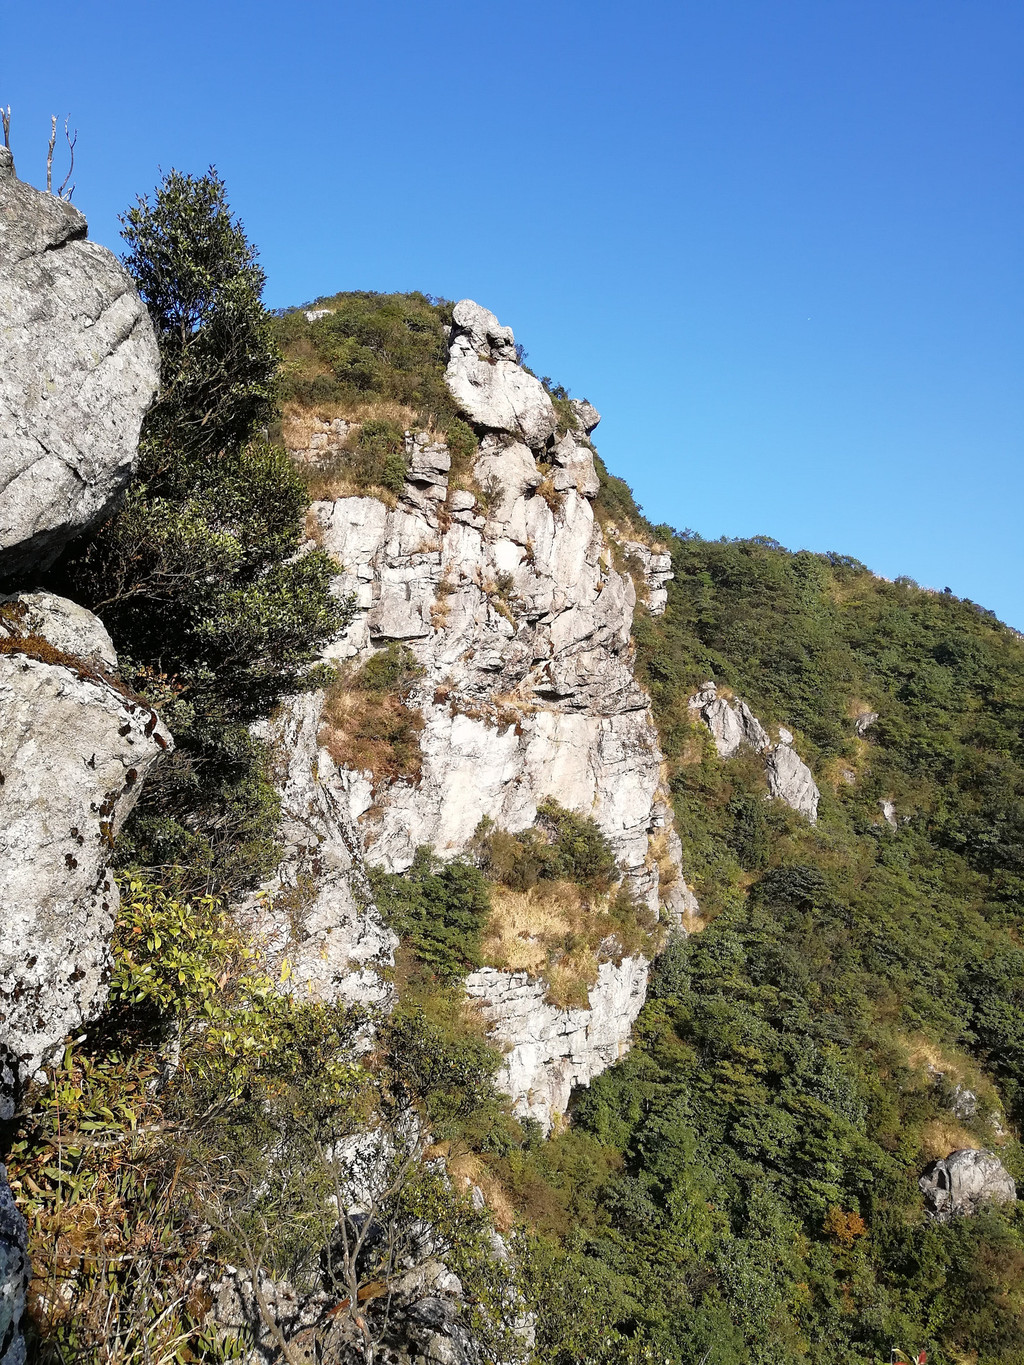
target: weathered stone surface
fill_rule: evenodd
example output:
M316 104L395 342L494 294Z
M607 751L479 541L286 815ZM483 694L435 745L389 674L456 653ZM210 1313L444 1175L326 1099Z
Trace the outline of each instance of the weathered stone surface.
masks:
M21 1328L22 1319L25 1313L29 1266L26 1250L27 1232L25 1221L16 1206L7 1182L6 1168L0 1163L0 1365L24 1365L26 1358L26 1347Z
M710 680L702 686L689 703L690 708L697 711L710 730L720 757L731 758L743 744L759 752L765 751L771 744L770 736L745 703L740 701L733 705L723 698L718 697L716 684Z
M630 569L635 572L634 566L638 566L641 579L640 587L648 610L653 617L664 614L668 598L667 583L674 578L671 556L668 552L656 550L642 542L617 536L619 543L626 554Z
M0 596L0 604L15 608L20 626L29 633L42 636L57 649L113 672L117 669L117 656L110 636L100 620L92 613L70 600L46 591L36 591ZM11 635L17 632L6 628L0 615L0 636Z
M498 1085L514 1099L517 1115L536 1119L548 1132L555 1116L566 1113L573 1088L586 1085L627 1051L631 1027L644 1003L649 965L644 958L624 958L620 963L602 962L596 984L589 990L589 1009L563 1009L545 1002L546 983L531 979L525 972L511 973L488 968L474 972L465 980L468 997L478 1001L495 1040L506 1049L504 1062L498 1074Z
M874 711L867 710L859 713L854 720L854 727L858 736L863 737L872 726L876 723L879 718L879 713Z
M594 818L607 835L636 896L665 919L683 927L698 906L681 873L681 849L663 780L663 761L648 699L634 678L630 632L636 595L632 578L617 571L589 500L596 483L591 449L565 437L550 453L556 471L574 471L563 492L546 489L535 456L526 441L492 431L484 436L473 472L473 491L449 490L444 501L430 494L412 461L424 443L410 450L410 480L394 509L371 497L345 498L313 506L319 542L345 567L333 590L356 598L356 619L327 650L328 657L358 663L393 640L406 642L424 671L408 700L423 716L419 780L391 782L320 763L315 780L347 804L369 862L395 872L408 868L419 845L429 845L446 858L464 853L484 816L512 832L529 827L547 796ZM574 1080L594 1075L626 1046L638 1003L619 973L633 971L632 986L645 977L646 964L636 959L631 969L603 963L592 1009L545 1019L550 1035L538 1053L527 1016L520 1041L535 1052L533 1088L548 1095L537 1103L562 1110ZM531 982L522 999L543 1004L544 983ZM479 995L500 986L507 972L479 980ZM432 453L430 468L440 479L445 464ZM283 750L298 753L304 745L287 736ZM307 792L302 809L316 805Z
M494 315L471 300L463 300L455 305L446 377L449 388L470 420L480 426L511 434L534 448L542 447L556 429L557 418L551 401L541 382L518 365L512 330L500 325Z
M396 938L379 917L364 868L360 836L352 815L351 776L339 772L318 739L323 693L307 693L289 700L272 720L256 728L276 759L276 780L282 796L281 838L286 854L274 877L238 914L265 946L276 966L286 958L289 965L288 988L303 999L346 1002L370 1006L388 1006L393 993L385 975L394 965Z
M17 1061L23 1077L32 1073L70 1031L92 1016L104 997L108 942L118 904L117 886L105 865L111 842L136 800L148 769L173 742L154 712L123 694L114 682L86 664L47 662L28 653L0 653L0 902L4 915L4 932L0 939L0 1039ZM69 618L60 599L53 618L55 638L67 639ZM102 628L75 622L79 637L101 639ZM50 628L37 595L32 607L43 615L37 631L46 638Z
M792 747L795 738L786 727L779 727L779 741L773 745L770 735L745 702L738 699L734 704L718 696L717 685L708 680L687 703L708 726L720 757L729 759L744 745L763 755L770 794L806 817L812 824L816 823L820 794L810 770Z
M897 830L899 823L895 805L891 799L887 798L882 798L879 803L883 817L887 825L893 830Z
M780 742L771 749L766 760L766 771L770 794L806 817L812 825L816 823L820 794L810 769L788 744Z
M602 420L600 414L594 406L586 400L571 399L571 406L581 428L588 437Z
M86 239L86 219L69 204L17 180L9 151L0 147L0 335L4 346L0 370L0 577L8 577L51 563L67 541L109 512L126 485L134 462L141 420L157 389L160 363L152 323L130 279L110 251Z
M933 1164L920 1179L919 1184L930 1212L938 1221L947 1221L958 1216L971 1216L986 1204L1006 1204L1016 1201L1015 1182L994 1153L975 1149L959 1149Z

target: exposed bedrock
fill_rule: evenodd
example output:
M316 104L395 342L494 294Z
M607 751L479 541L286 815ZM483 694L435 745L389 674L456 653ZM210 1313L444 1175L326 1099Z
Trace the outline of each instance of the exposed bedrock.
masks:
M993 1152L975 1149L959 1149L933 1164L918 1181L930 1213L939 1221L948 1221L954 1217L975 1215L985 1204L1006 1204L1016 1201L1016 1189L1014 1180Z
M638 595L631 574L618 571L591 504L600 487L587 435L600 418L589 404L573 405L580 427L559 433L553 405L542 385L518 366L512 333L476 303L456 305L447 382L482 437L473 469L453 487L449 451L425 433L407 437L407 482L394 507L370 495L322 501L312 507L316 538L343 567L334 590L357 600L355 620L325 653L354 667L395 641L410 648L422 670L407 701L423 715L418 778L396 780L332 763L330 726L311 697L290 703L269 731L287 757L285 838L291 850L278 880L298 885L300 866L340 840L324 833L330 823L347 829L338 873L321 868L297 926L265 896L263 913L301 981L320 972L319 990L334 969L314 964L359 959L359 938L384 943L375 907L347 890L360 856L393 872L407 869L421 844L448 858L465 852L484 816L511 832L531 826L546 797L593 818L608 838L637 898L676 925L697 905L684 880L650 701L634 676L631 628ZM545 1003L546 983L490 969L473 974L468 986L509 1054L502 1080L520 1109L546 1123L566 1108L571 1087L586 1083L624 1051L645 991L648 963L638 958L601 961L588 1010L559 1010ZM665 556L634 556L647 591L662 592L671 568ZM312 459L339 434L327 423L298 457Z
M122 690L110 666L114 660L109 638L97 619L67 600L38 592L0 602L0 896L5 928L0 940L0 1044L13 1057L23 1078L40 1066L67 1033L91 1018L105 997L109 939L118 905L117 887L106 866L112 842L138 796L148 770L173 741L154 711Z
M0 336L4 347L0 373L0 579L46 567L69 541L111 510L127 484L136 455L141 419L156 393L160 362L153 327L129 276L109 250L86 239L86 218L69 204L16 179L10 152L0 147Z

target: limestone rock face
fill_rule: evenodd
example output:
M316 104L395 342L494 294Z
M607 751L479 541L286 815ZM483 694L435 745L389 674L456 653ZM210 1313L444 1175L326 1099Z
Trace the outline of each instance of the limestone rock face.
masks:
M300 997L373 1006L388 1005L392 995L384 971L393 966L397 940L378 915L364 867L360 835L352 815L349 783L317 740L324 694L308 693L294 699L258 731L277 760L277 778L282 797L283 819L280 833L286 854L274 877L239 914L255 932L275 959L288 958L290 973L287 986Z
M533 447L541 446L555 431L557 420L551 400L540 381L522 369L518 363L512 330L500 325L494 315L471 300L463 300L455 305L454 320L446 378L450 389L470 420L479 426L517 435Z
M325 655L355 667L395 641L411 649L422 671L406 702L421 714L419 775L414 782L340 768L329 760L329 723L316 735L318 703L309 697L292 702L276 725L289 763L283 782L287 844L297 851L279 877L282 886L297 885L300 865L312 868L325 836L322 806L328 804L337 829L350 819L343 842L355 867L361 851L368 862L394 872L407 869L421 844L448 858L464 853L484 816L511 833L530 827L546 797L593 818L607 836L637 898L676 925L698 908L683 876L650 701L634 678L631 628L637 596L631 574L618 572L590 502L599 489L592 448L572 432L554 440L555 418L547 393L518 366L511 332L479 306L465 301L456 306L447 382L474 421L486 428L467 487L451 488L449 452L423 434L407 437L408 480L394 507L364 496L318 502L311 511L317 540L343 567L333 591L356 600L356 617ZM494 969L473 974L469 986L509 1053L505 1084L522 1109L548 1122L566 1107L572 1085L586 1083L624 1051L645 991L647 962L638 958L616 963L608 953L586 1009L564 1012L544 1003L545 983ZM317 962L347 954L325 947L328 928L340 943L352 943L362 931L379 942L377 911L357 894L358 921L335 879L302 913L310 951L292 963L297 980L324 979ZM666 578L671 566L652 559L651 571ZM579 418L584 426L597 424L592 410ZM318 429L311 442L336 439Z
M105 866L111 842L136 801L146 774L162 752L172 747L171 737L154 712L124 694L105 668L73 657L68 644L96 644L96 655L105 654L110 642L99 623L57 597L50 613L41 604L48 594L28 596L32 635L24 636L24 622L4 621L2 645L17 652L0 652L0 898L5 928L0 940L0 1040L25 1077L37 1068L68 1032L90 1018L104 997L108 942L118 904L117 886Z
M620 963L602 962L597 982L590 990L588 1008L566 1009L546 1003L544 982L531 979L525 972L510 973L487 968L472 973L465 982L469 998L479 1001L495 1041L506 1048L505 1060L497 1078L499 1086L514 1099L517 1115L536 1119L547 1133L555 1116L565 1113L574 1087L585 1086L626 1052L630 1030L644 1003L649 966L645 958L624 958Z
M5 1166L0 1165L0 1365L24 1365L26 1358L26 1346L21 1330L21 1322L25 1312L29 1267L26 1251L27 1233L25 1221L16 1207L8 1185Z
M769 791L773 798L781 800L815 824L820 794L810 769L793 749L794 737L786 727L779 727L779 740L774 744L769 734L744 701L730 702L719 696L716 684L708 680L690 700L688 706L699 715L710 731L720 757L729 759L744 745L763 755Z
M0 336L3 342L3 363L0 367L0 578L50 564L66 542L108 513L127 484L136 454L141 419L157 391L159 360L152 323L127 274L110 251L86 239L86 219L68 203L16 180L10 152L0 147Z
M994 1153L975 1149L959 1149L933 1164L918 1182L931 1213L938 1221L947 1221L957 1216L972 1216L985 1204L1008 1204L1016 1201L1015 1182Z
M651 836L664 825L659 746L647 698L633 678L630 629L636 595L630 578L614 569L588 499L573 488L560 495L554 508L535 491L542 477L527 445L496 436L483 441L475 472L477 487L489 490L486 511L474 495L410 484L394 510L371 498L348 498L313 506L323 546L346 567L336 591L356 594L357 619L329 651L338 657L364 656L393 640L410 646L425 671L410 700L423 713L422 773L418 784L396 783L379 792L366 783L358 809L370 861L402 871L422 843L449 857L464 850L484 815L513 832L533 823L539 802L551 795L567 807L592 815L609 837L636 890L654 910L659 906L658 874L649 857Z
M806 817L811 824L816 824L820 794L810 769L788 743L780 742L771 749L766 761L766 770L770 794Z

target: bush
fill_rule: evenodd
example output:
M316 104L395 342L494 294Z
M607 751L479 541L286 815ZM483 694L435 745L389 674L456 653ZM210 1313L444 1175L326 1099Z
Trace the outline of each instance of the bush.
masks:
M427 849L420 848L408 873L390 874L375 870L371 871L371 880L378 906L390 926L442 983L455 981L481 965L480 940L491 907L486 880L478 869L462 861L443 863Z

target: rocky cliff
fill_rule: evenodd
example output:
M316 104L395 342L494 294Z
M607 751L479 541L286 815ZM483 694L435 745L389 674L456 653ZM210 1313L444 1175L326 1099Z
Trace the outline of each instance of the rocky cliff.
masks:
M310 895L289 950L298 979L322 986L330 975L342 996L353 988L342 964L387 960L386 937L352 886L351 858L400 872L423 844L447 858L465 852L483 818L513 833L531 825L546 797L593 818L607 836L637 898L675 925L696 906L683 877L662 774L662 758L648 698L634 677L630 634L638 587L595 518L592 501L599 487L589 435L600 418L590 404L578 404L562 423L544 386L518 363L512 333L477 304L465 300L455 306L446 381L481 438L472 466L453 477L450 450L428 432L407 433L407 478L399 496L346 496L314 503L311 531L343 568L334 591L355 598L356 617L327 655L352 667L392 643L410 649L420 669L407 701L420 717L418 775L398 779L332 762L330 714L318 726L310 698L293 703L276 727L289 761L284 780L292 853L278 880L297 887L301 860L335 850ZM476 973L467 984L510 1056L503 1081L521 1109L548 1123L576 1083L585 1083L623 1050L642 1000L647 964L642 960L603 964L588 1010L561 1011L544 1004L544 984L495 970ZM663 609L668 557L639 544L632 551L651 610ZM292 450L299 461L322 462L347 436L346 424L324 422ZM264 897L263 928L284 946L289 927Z

